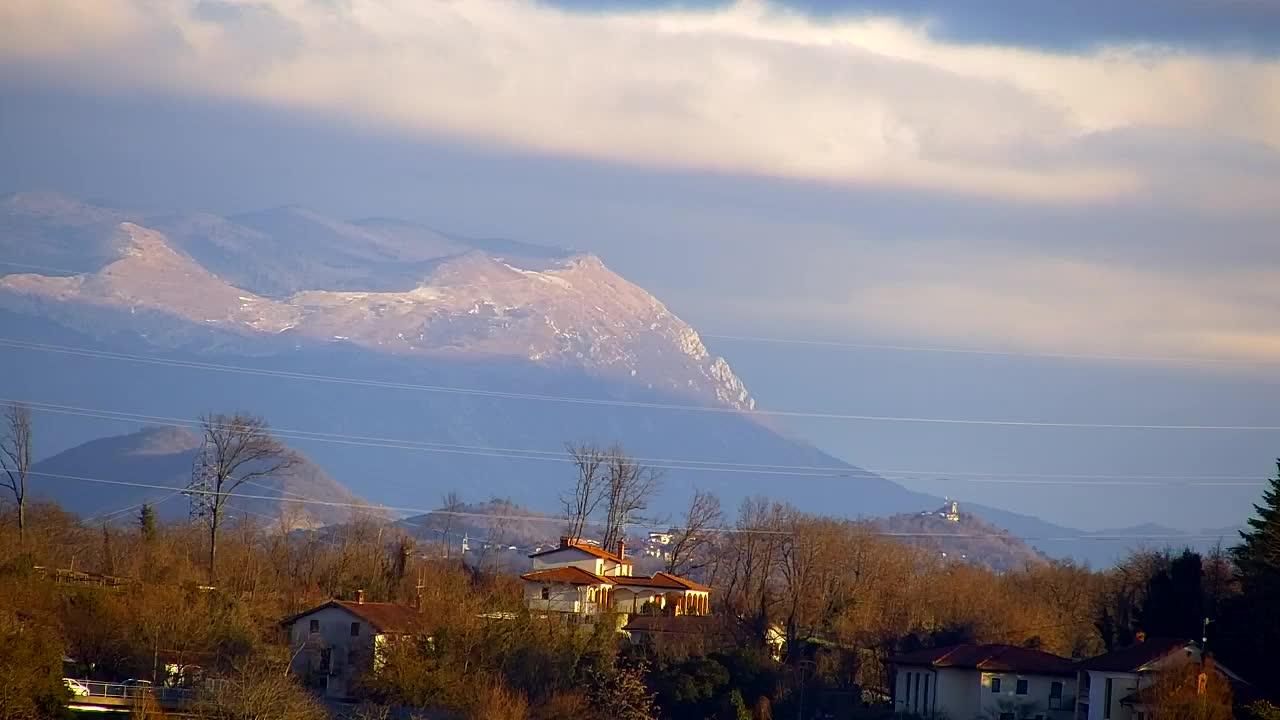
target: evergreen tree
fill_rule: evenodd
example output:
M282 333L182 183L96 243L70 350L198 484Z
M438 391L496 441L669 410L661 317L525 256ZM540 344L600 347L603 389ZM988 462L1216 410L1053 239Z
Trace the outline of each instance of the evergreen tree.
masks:
M1277 477L1271 480L1269 488L1263 492L1263 504L1254 506L1257 516L1248 520L1249 530L1241 532L1242 543L1232 549L1232 557L1237 567L1244 594L1261 593L1274 594L1280 586L1280 460L1277 460Z
M1147 586L1146 598L1137 614L1139 626L1149 637L1166 637L1195 639L1201 636L1205 612L1202 556L1187 548L1179 555L1168 558L1168 564L1149 579Z
M1234 666L1247 668L1246 674L1266 691L1280 691L1280 673L1276 672L1275 648L1280 647L1280 564L1280 460L1277 460L1277 476L1263 493L1262 504L1255 505L1257 516L1248 520L1249 529L1241 532L1242 542L1231 550L1242 592L1224 615L1226 622L1219 647Z
M144 541L151 542L156 537L156 519L154 507L149 504L142 504L139 514L138 522L140 533Z

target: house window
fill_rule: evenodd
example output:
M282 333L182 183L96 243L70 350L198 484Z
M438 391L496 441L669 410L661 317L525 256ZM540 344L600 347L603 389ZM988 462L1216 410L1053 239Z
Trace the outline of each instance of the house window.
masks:
M915 674L916 673L905 673L905 691L903 701L904 709L910 709L911 705L911 693L912 681Z
M319 671L325 672L329 672L331 661L331 649L325 648L321 650Z
M550 591L549 587L541 587L541 599L546 600L550 600Z
M997 677L993 677L990 681L991 693L1001 693L1001 678Z
M350 637L358 637L360 633L360 622L352 622L350 626Z
M1028 694L1029 688L1029 681L1025 679L1018 679L1016 682L1015 694L1020 695L1024 695Z
M347 665L353 667L357 664L358 654L358 650L349 650L347 656Z
M319 633L319 621L316 619L312 619L309 624L309 633Z
M1061 709L1063 691L1064 687L1062 682L1058 681L1051 682L1049 697L1049 709Z
M1015 720L1015 714L1010 712L1006 712L1004 713L1000 713L999 720Z
M918 713L920 706L920 685L921 675L916 673L916 678L913 703L914 710Z
M924 682L923 701L921 708L926 714L928 713L929 703L929 675L925 674L923 677Z
M1104 701L1103 716L1104 720L1109 720L1111 716L1111 711L1113 692L1113 679L1108 677L1105 681L1104 694Z

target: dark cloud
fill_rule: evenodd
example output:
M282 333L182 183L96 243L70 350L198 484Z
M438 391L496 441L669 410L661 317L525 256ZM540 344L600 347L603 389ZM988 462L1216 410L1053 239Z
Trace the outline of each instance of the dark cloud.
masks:
M822 17L888 15L916 21L933 20L937 37L963 42L1007 44L1064 50L1086 49L1110 43L1157 43L1216 51L1235 51L1272 55L1280 52L1280 4L1271 0L778 0L779 5ZM727 0L702 0L662 2L651 0L545 0L549 4L579 11L602 11L609 8L716 7L733 4Z

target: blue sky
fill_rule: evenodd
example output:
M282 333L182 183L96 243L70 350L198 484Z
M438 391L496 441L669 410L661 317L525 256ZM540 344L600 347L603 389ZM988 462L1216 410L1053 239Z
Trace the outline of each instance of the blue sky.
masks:
M1264 0L1159 0L1077 0L1069 3L1050 0L790 0L776 5L826 20L843 17L891 16L918 23L928 23L934 36L963 43L1012 45L1074 51L1115 43L1150 43L1213 51L1240 51L1270 54L1280 48L1280 5ZM598 12L621 9L685 9L726 7L733 3L726 1L707 2L673 1L620 2L596 0L556 0L549 4L579 12Z
M0 8L0 190L48 188L129 205L228 212L296 202L340 216L399 215L462 233L502 236L587 249L654 292L706 333L1055 354L1214 358L1225 363L1078 360L840 349L710 339L769 407L888 415L1187 424L1280 424L1274 368L1280 361L1277 225L1280 221L1280 65L1274 56L1278 9L1261 0L1038 3L999 1L644 5L457 0L453 2L105 0L74 12L36 0L17 0ZM1002 430L811 422L797 429L827 450L872 469L1159 475L1268 475L1279 444L1270 433ZM1096 528L1152 520L1193 528L1236 524L1248 512L1256 488L1162 492L1119 488L948 485L928 475L915 486Z

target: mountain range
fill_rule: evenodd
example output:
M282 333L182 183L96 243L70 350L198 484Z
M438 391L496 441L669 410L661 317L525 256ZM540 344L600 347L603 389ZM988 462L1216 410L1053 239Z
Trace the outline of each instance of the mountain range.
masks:
M161 520L171 521L189 517L189 501L181 492L189 483L202 439L190 429L170 427L149 427L130 434L97 439L42 460L32 466L34 498L56 500L62 508L87 518L111 522L134 519L143 503L151 505ZM248 515L257 520L284 520L290 528L309 528L345 521L350 515L349 507L363 502L304 455L288 471L244 483L226 506L231 517ZM302 496L319 503L293 502ZM108 482L82 481L85 477Z
M267 417L280 436L323 467L285 491L336 498L350 491L409 515L430 512L449 489L474 502L497 496L551 514L574 475L564 450L567 442L621 443L628 453L664 471L664 492L645 514L652 523L671 522L696 487L716 491L731 512L743 498L764 494L812 511L866 518L932 510L943 499L912 491L814 448L758 412L753 397L725 359L710 352L696 331L648 292L619 276L594 255L506 240L464 238L393 218L338 220L306 208L284 207L230 216L112 208L51 193L19 193L0 199L0 382L7 398L33 401L45 454L146 425L185 425L207 411L246 410ZM967 510L1029 541L1045 554L1108 562L1130 544L1123 540L1080 541L1083 533L998 509L970 506ZM152 456L128 448L157 441L152 431L108 442L97 461L71 465L100 478ZM189 447L175 434L164 438L173 466L156 474L176 480ZM100 512L128 500L117 485L109 502L76 505L82 512ZM152 477L150 469L138 466L130 477Z

